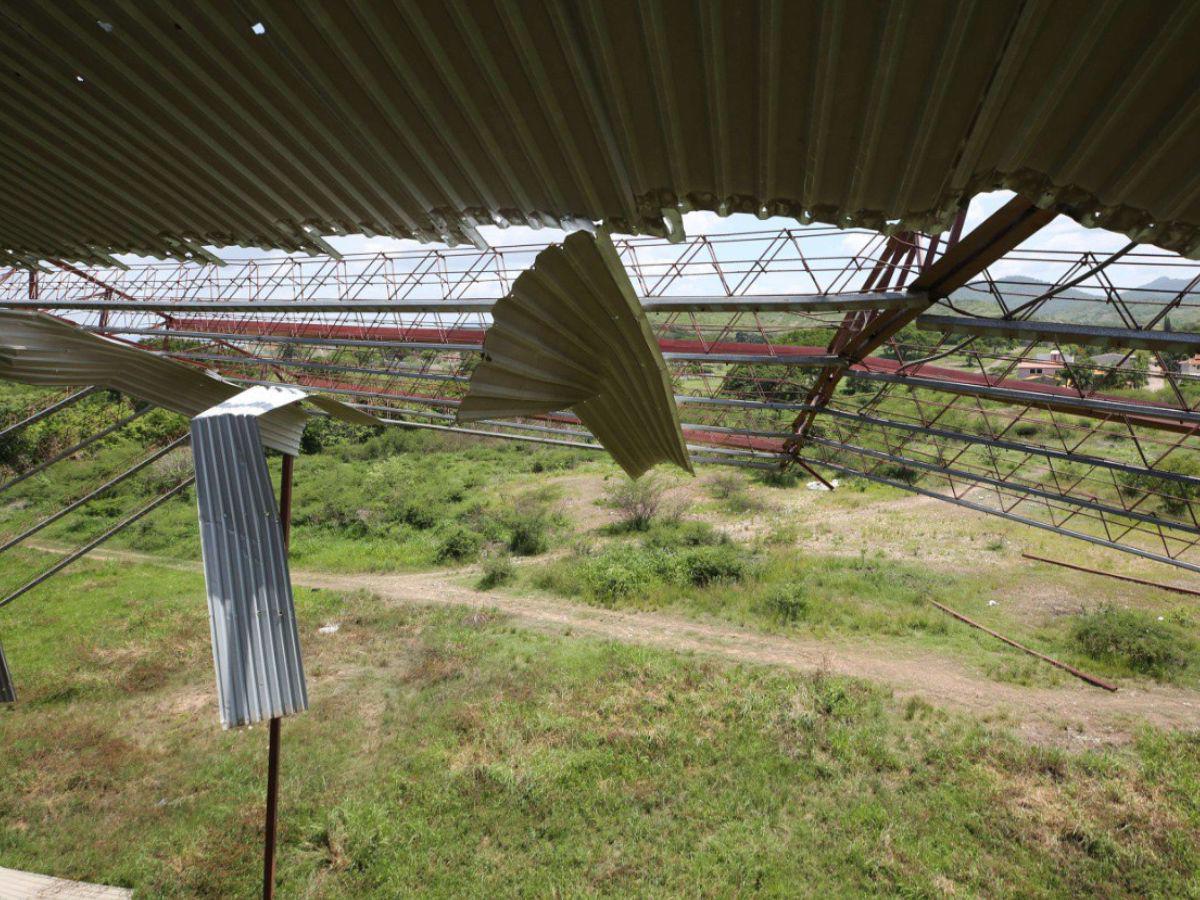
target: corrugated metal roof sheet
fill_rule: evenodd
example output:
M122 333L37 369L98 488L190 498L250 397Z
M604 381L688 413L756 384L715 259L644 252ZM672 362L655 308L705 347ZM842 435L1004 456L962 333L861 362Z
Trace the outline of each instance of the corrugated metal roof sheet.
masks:
M0 703L14 703L16 699L15 687L13 683L11 675L4 652L2 643L0 646Z
M692 467L683 438L669 375L659 347L623 266L608 238L579 232L537 254L534 265L518 277L510 293L495 305L492 325L485 336L483 361L473 370L468 393L457 410L457 421L538 415L570 408L631 477L637 477L659 462L672 462L690 472Z
M910 229L940 229L964 199L981 190L1010 186L1043 204L1066 202L1076 217L1191 256L1200 255L1200 177L1193 152L1200 143L1200 5L1188 0L1114 0L1093 4L1044 0L897 0L887 3L692 2L688 0L506 0L269 4L260 9L222 3L167 0L154 4L8 4L0 14L4 129L0 136L0 259L60 256L97 260L118 250L181 257L198 255L202 243L312 248L319 234L358 232L454 241L475 240L479 222L546 224L603 219L617 231L663 233L664 217L691 208Z
M86 332L69 323L41 313L0 310L0 377L37 385L69 386L100 385L191 417L238 395L243 389L210 373L137 347ZM263 443L281 452L297 454L307 415L299 407L286 405L262 420ZM309 397L298 391L299 399L307 399L338 418L357 424L380 424L376 418L330 398Z
M305 396L299 390L256 387L194 418L191 425L197 499L221 722L227 729L306 710L308 701L286 551L279 514L265 459L259 424L264 416L278 416Z

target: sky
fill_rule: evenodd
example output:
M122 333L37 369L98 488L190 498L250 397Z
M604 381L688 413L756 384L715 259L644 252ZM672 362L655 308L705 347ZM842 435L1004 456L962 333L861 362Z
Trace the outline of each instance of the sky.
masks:
M1129 241L1125 236L1098 228L1085 228L1066 216L1060 216L1023 244L1022 249L1040 249L1107 254L1123 247ZM770 231L786 228L805 230L794 219L776 217L763 220L751 215L737 214L722 218L711 212L692 212L684 215L685 230L688 236ZM1123 264L1113 269L1114 282L1122 286L1139 286L1163 276L1189 278L1200 272L1200 266L1170 253L1144 245L1137 252L1153 254L1177 263L1177 267ZM514 226L505 229L484 225L479 231L493 247L533 244L546 244L561 241L567 234L557 229ZM342 254L388 251L394 252L427 250L434 245L387 237L329 236L327 242ZM1018 276L1053 282L1065 271L1062 265L1023 260L1001 262L991 267L990 272L996 278ZM1012 192L998 191L974 197L969 207L965 230L970 230L1014 196ZM234 247L223 248L211 247L214 253L226 260L280 256L278 252ZM849 255L860 250L867 239L860 233L849 232L841 238L840 249ZM122 260L133 266L154 261L123 255ZM664 246L662 258L673 258L678 254ZM811 292L811 287L797 286L797 292ZM817 224L809 227L827 229L829 225Z
M1127 237L1104 229L1083 227L1067 216L1061 215L1022 245L1022 249L1047 249L1077 252L1091 251L1100 254L1112 253L1129 243ZM692 212L684 215L685 233L690 236L802 228L794 219L776 217L762 220L750 215L733 215L723 218L711 212ZM503 229L486 225L480 231L491 245L496 247L534 243L548 244L563 239L567 233L554 229L534 229L518 226ZM418 250L428 246L415 242L383 237L346 236L327 239L341 253L352 253L391 250ZM1023 276L1053 282L1062 272L1062 266L1021 262L1000 262L989 270L994 277ZM969 206L964 232L969 231L1015 196L1009 190L977 195ZM1185 272L1151 266L1130 266L1121 269L1119 282L1126 285L1141 285L1162 276L1181 277ZM860 250L865 241L860 234L847 234L841 244L848 253ZM1177 255L1144 245L1138 250L1182 262ZM1190 278L1198 269L1193 266L1186 274ZM827 225L818 224L810 227L825 229Z

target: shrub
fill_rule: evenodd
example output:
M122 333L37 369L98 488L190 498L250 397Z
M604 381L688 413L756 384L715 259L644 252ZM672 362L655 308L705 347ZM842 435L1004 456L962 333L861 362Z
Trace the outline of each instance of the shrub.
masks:
M756 470L755 479L766 486L778 488L788 488L795 487L802 480L800 475L793 469L786 469L772 468L768 469Z
M745 490L745 483L738 473L731 471L721 471L708 480L706 485L709 493L714 499L725 500Z
M1140 500L1147 494L1158 494L1156 500L1161 509L1170 515L1180 516L1186 513L1190 503L1200 497L1200 484L1164 479L1150 473L1122 473L1119 478L1121 492L1130 500ZM1171 457L1159 466L1160 470L1200 479L1200 460L1196 459L1194 454L1179 454Z
M768 614L784 623L794 623L805 617L810 604L798 585L785 584L776 586L763 598L763 606Z
M653 557L639 548L617 547L583 562L583 580L589 594L595 599L603 603L610 604L633 595L647 591L655 581L658 574Z
M510 583L515 578L516 570L510 556L500 554L487 557L484 562L482 575L475 585L481 590L487 590Z
M644 539L645 547L656 549L670 549L678 547L689 547L708 546L729 543L730 539L727 535L714 529L709 523L696 520L659 522L648 530Z
M762 505L749 491L747 483L739 473L728 471L720 473L709 480L707 484L710 495L721 501L728 510L736 514L741 514L761 509Z
M697 547L686 552L682 558L682 567L688 581L695 586L704 586L717 581L740 581L745 576L747 567L745 559L736 547L728 544L708 547Z
M909 484L913 484L920 479L922 472L919 470L902 464L888 463L881 466L876 470L879 475L884 478Z
M481 536L475 532L461 525L455 525L447 528L442 535L437 547L436 558L438 562L459 562L476 556L481 548L482 542Z
M517 555L526 556L538 555L545 552L549 546L549 539L548 535L550 524L549 516L542 512L516 512L507 517L506 524L509 534L507 546L509 551Z
M1187 667L1194 649L1192 642L1175 627L1155 620L1145 613L1105 605L1093 612L1081 616L1075 624L1072 636L1080 650L1094 659L1115 661L1125 664L1132 670L1162 679Z
M662 477L655 473L650 473L638 480L622 479L610 484L606 490L607 504L618 510L621 516L620 524L623 530L636 531L646 531L655 519L665 513L665 495L667 487Z

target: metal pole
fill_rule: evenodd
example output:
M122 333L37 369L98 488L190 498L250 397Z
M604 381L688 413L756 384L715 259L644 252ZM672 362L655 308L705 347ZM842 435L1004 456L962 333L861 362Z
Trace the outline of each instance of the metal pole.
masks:
M274 897L277 823L281 718L275 717L269 720L269 740L264 853L263 898L269 900ZM285 552L290 543L293 474L295 457L285 453L282 462L280 493L280 521Z
M1081 671L1067 664L1025 646L930 598L929 602L940 610L965 623L988 634L1009 645L1065 671L1087 683L1111 692L1116 692L1118 687Z
M1117 580L1190 596L1200 597L1200 591L1174 585L1156 582L1129 576L1108 572L1063 561L1055 560L1023 552L1022 557L1031 560L1051 564L1086 573L1105 576Z

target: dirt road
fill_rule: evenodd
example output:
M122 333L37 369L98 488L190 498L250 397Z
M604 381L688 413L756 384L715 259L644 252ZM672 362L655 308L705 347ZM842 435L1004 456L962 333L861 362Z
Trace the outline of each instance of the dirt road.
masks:
M1200 692L1162 685L1124 685L1113 695L1073 680L1055 687L1030 687L994 681L947 654L898 648L894 643L821 639L766 634L731 625L700 622L669 614L608 610L548 597L477 591L462 584L470 569L387 575L332 573L292 570L293 583L305 587L340 591L367 590L388 602L494 609L512 618L520 626L557 634L582 635L677 651L707 654L742 663L780 666L804 672L824 671L871 680L890 687L899 698L920 697L937 706L964 711L987 720L1002 722L1035 741L1077 748L1128 741L1142 723L1175 729L1200 729ZM98 550L92 558L120 559L196 570L200 566L121 550ZM37 549L61 553L60 548L40 544Z
M781 666L807 672L819 670L876 681L891 687L899 698L918 696L934 704L1003 722L1034 740L1077 747L1128 740L1141 723L1184 729L1200 727L1200 693L1162 685L1132 687L1126 684L1114 695L1074 681L1054 687L1028 687L994 681L946 655L923 651L904 652L893 644L853 642L770 635L729 625L700 622L665 614L600 609L551 598L476 591L461 584L462 570L453 572L388 575L351 575L293 571L293 582L307 587L337 590L367 590L390 602L461 606L496 609L526 627L559 634L583 635L673 650L709 654L744 663Z

